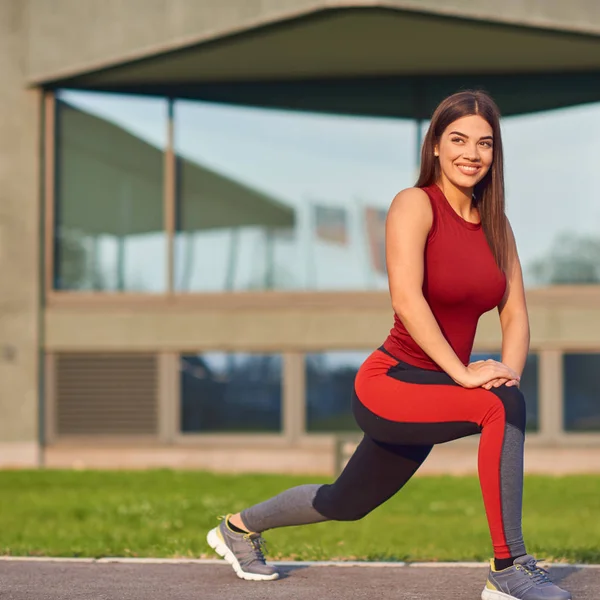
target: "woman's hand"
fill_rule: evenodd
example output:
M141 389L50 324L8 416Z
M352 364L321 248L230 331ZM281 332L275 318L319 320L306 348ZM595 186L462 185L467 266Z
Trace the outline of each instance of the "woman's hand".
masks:
M511 386L519 387L520 381L516 379L499 378L491 381L487 383L482 386L480 386L489 391L492 387L496 388L506 384L506 387L513 387Z
M467 388L485 387L485 389L491 389L491 387L497 387L508 382L515 382L510 385L520 382L520 377L514 370L502 363L491 359L478 361L469 364L462 373L453 379L461 386Z

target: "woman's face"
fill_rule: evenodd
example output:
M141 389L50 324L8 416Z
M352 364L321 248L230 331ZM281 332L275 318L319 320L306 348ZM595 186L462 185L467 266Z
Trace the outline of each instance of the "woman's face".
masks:
M471 115L456 120L447 127L434 149L434 153L439 156L442 178L459 188L473 188L487 173L491 167L493 156L493 130L489 123L479 115Z

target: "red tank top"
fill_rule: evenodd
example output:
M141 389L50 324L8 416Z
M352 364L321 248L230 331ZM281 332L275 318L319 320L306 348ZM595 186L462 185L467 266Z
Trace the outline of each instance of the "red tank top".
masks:
M433 212L433 223L426 242L424 257L424 272L423 293L445 337L463 364L468 365L472 349L478 321L481 315L497 306L502 300L506 286L506 277L497 266L481 225L468 222L458 215L447 200L441 189L435 184L422 189L428 194ZM384 344L385 349L397 359L422 368L433 370L441 370L411 337L399 318L394 315L394 326Z

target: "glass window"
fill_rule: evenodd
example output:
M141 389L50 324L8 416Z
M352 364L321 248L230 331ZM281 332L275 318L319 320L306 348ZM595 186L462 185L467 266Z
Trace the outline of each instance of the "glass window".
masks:
M538 392L539 388L538 375L538 358L537 354L529 354L525 366L521 379L520 389L525 398L527 415L526 426L526 431L537 431L539 426L538 419ZM501 353L483 353L473 353L471 357L471 361L485 360L489 358L494 360L501 361Z
M563 358L564 376L564 422L566 431L600 431L600 353L590 354L565 354Z
M281 379L282 363L280 355L269 355L211 352L195 355L183 355L180 359L181 387L181 432L219 433L224 432L249 433L280 432L282 428L282 383Z
M83 92L64 91L57 94L56 147L56 217L54 286L60 290L82 290L160 292L166 288L166 243L163 214L163 168L167 126L167 101L161 99Z
M351 405L351 396L357 371L371 352L365 351L333 352L306 355L307 432L332 432L359 431L352 414ZM530 354L525 365L520 388L526 398L527 412L527 422L526 427L528 431L538 431L538 358L536 354ZM471 358L472 361L489 359L500 360L500 354L488 353L474 353Z
M355 377L359 368L370 353L369 351L340 351L315 354L307 354L305 364L306 380L307 432L360 432L352 414L351 401Z
M175 286L178 291L387 289L384 255L384 218L390 202L399 190L414 183L416 171L416 124L409 120L341 116L213 104L205 102L180 100L175 103L175 147L178 160L178 213L175 252Z
M597 158L600 153L600 103L587 105L505 118L502 125L504 142L507 197L507 212L515 233L527 287L554 284L600 284L600 204L597 197Z

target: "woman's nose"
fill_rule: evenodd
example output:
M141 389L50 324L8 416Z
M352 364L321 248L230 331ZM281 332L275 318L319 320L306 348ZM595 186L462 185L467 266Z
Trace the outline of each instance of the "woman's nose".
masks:
M465 149L464 156L470 160L475 161L479 160L480 156L478 147L475 143L475 145L471 145L466 147Z

